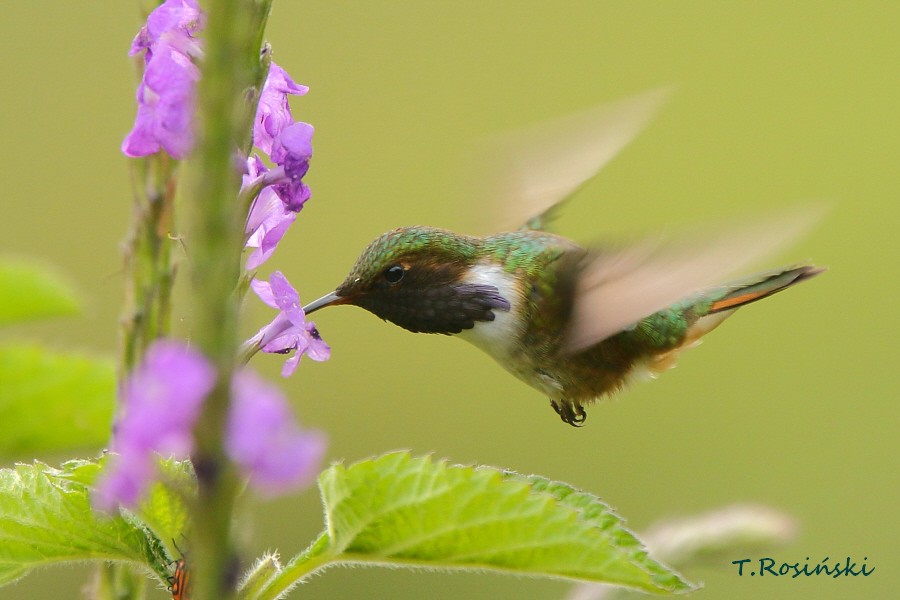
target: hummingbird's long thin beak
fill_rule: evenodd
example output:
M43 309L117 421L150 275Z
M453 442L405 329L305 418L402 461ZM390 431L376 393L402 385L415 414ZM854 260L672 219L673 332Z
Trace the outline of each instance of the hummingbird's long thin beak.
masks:
M341 303L346 299L335 292L332 292L314 301L303 307L303 312L307 315L319 309L332 304Z

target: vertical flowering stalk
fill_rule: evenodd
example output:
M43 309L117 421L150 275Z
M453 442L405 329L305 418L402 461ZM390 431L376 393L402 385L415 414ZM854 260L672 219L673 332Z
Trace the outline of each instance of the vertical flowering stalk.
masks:
M123 329L119 379L123 380L153 340L168 333L170 298L175 270L172 260L172 241L167 237L172 228L172 209L175 192L175 160L185 157L193 146L194 132L191 123L194 113L194 89L200 73L192 60L200 54L198 32L203 28L203 16L194 0L168 0L150 14L146 23L134 39L129 54L138 57L142 77L137 92L137 115L132 129L123 141L122 150L125 155L140 160L130 161L133 177L135 219L125 252L125 270L128 282Z
M193 131L190 125L194 110L193 87L199 72L190 59L197 54L199 43L195 36L204 24L196 0L168 0L152 13L133 41L129 54L135 57L141 78L137 93L137 114L133 128L122 142L122 152L133 159L129 161L132 179L134 217L123 251L125 295L121 324L118 381L124 382L141 361L146 350L154 340L167 334L170 326L171 296L176 270L173 255L174 241L168 236L174 227L173 211L178 160L188 152L193 142ZM128 597L134 589L141 589L136 575L121 565L107 564L98 580L108 581L108 597ZM140 473L132 470L137 480L118 479L120 495L135 490ZM124 384L120 384L120 397L126 393ZM129 446L128 453L133 455L134 446ZM97 504L104 505L102 497Z
M270 61L268 47L260 49L271 0L211 0L202 12L196 0L166 0L153 11L132 45L132 53L143 57L144 73L137 93L138 109L135 124L121 146L126 155L167 165L166 177L160 188L168 201L146 232L156 246L170 246L166 219L171 219L174 167L181 158L193 159L187 203L193 211L188 235L194 318L190 349L173 341L149 344L167 332L164 322L127 338L120 398L123 404L113 444L118 454L97 492L95 504L110 511L121 504L134 507L154 476L155 455L192 456L199 490L191 508L190 543L195 585L192 598L231 598L234 594L237 560L231 534L233 507L242 476L265 494L281 493L310 483L325 449L323 436L300 429L291 419L289 406L279 391L245 370L236 372L237 324L241 286L241 252L244 247L254 249L246 268L253 273L269 257L311 193L303 181L312 153L312 125L292 121L287 96L308 91ZM319 361L329 356L312 323L306 323L295 291L283 280L276 306L287 313L289 327L273 336L265 351L295 354L286 367L292 370L304 352ZM243 188L235 156L247 157L254 141L275 165L269 171L255 155L249 159ZM172 274L170 253L157 260L168 269L165 290L147 296L151 306L162 305L166 314ZM185 389L179 382L192 378L200 384ZM136 324L144 314L140 305L134 309Z
M236 467L226 454L224 442L230 403L230 386L238 343L238 299L235 293L240 277L240 262L247 212L236 201L241 182L239 173L234 168L234 150L249 148L255 106L248 103L246 91L258 86L263 77L260 55L262 28L268 15L269 3L250 0L209 0L204 59L197 97L199 120L198 143L191 196L194 209L191 231L191 279L193 291L194 343L210 359L218 374L217 382L207 399L195 429L194 464L198 479L198 498L191 512L193 530L192 541L195 575L194 599L199 600L229 599L233 597L238 562L231 533L233 508L239 484Z

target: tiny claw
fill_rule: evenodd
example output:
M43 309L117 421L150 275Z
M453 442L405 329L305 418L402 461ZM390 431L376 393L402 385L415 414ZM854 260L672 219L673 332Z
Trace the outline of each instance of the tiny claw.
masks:
M566 418L562 419L573 427L582 427L587 418L586 411L579 404L567 411Z
M551 399L551 405L555 411L560 417L562 421L574 427L582 427L587 417L586 411L581 405L570 401L564 401L560 404Z

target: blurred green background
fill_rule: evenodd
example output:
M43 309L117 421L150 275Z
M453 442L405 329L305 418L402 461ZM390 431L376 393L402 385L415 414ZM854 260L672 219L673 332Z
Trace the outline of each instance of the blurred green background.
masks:
M312 91L293 103L295 117L316 125L315 156L308 180L314 195L268 267L284 270L307 301L335 288L365 243L390 228L420 223L485 234L464 159L479 137L667 84L677 90L657 120L570 206L557 229L582 240L771 211L813 200L831 201L833 209L817 230L763 267L811 259L831 269L825 276L739 313L659 380L639 385L593 410L581 431L562 424L540 394L512 378L477 350L457 340L406 333L355 308L329 309L315 319L334 353L324 365L305 360L295 377L284 383L304 424L329 432L329 460L353 460L400 447L461 462L486 463L563 480L602 496L639 531L661 518L687 515L736 502L766 503L795 515L802 527L795 543L768 552L726 556L685 572L706 585L697 598L894 598L900 581L898 442L900 374L897 229L900 222L900 4L892 2L472 2L296 2L276 1L268 32L276 60ZM10 3L0 24L3 194L0 230L3 254L38 257L66 274L88 300L87 316L14 332L62 348L114 353L122 294L120 247L131 214L128 167L118 148L133 119L134 71L125 53L140 24L135 2ZM293 598L562 598L570 584L496 575L336 569L310 580ZM247 506L246 546L255 554L273 547L290 556L320 530L319 498L311 490L299 497ZM739 578L730 560L768 555L785 561L867 559L876 572L868 578ZM3 598L75 598L88 570L74 567L49 569L0 592ZM269 311L251 300L245 321L248 334L272 317ZM280 358L263 355L254 363L272 379L279 379Z

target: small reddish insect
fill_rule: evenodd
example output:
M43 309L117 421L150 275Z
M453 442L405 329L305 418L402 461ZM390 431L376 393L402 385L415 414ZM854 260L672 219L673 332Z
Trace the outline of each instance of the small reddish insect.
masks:
M190 572L187 567L186 562L184 558L179 558L175 563L175 570L173 575L169 578L170 588L173 600L189 600L190 589L191 585Z

